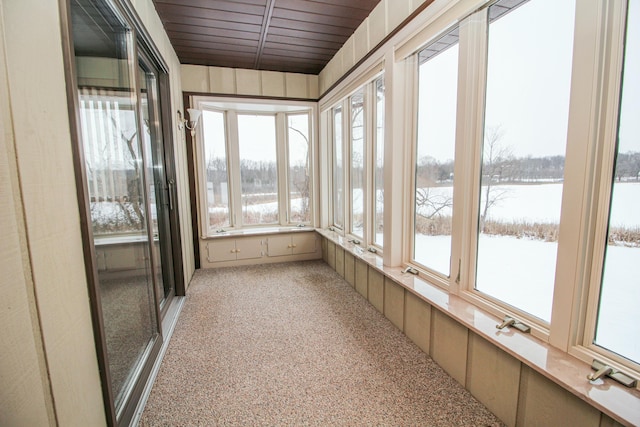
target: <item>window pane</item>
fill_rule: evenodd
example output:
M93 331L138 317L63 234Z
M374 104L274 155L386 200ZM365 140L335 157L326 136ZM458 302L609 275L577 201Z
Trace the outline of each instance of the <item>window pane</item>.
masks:
M374 199L374 210L375 214L374 231L374 243L380 246L383 246L383 225L384 203L384 132L385 106L385 95L384 78L381 77L375 81L376 109L375 113L376 117L375 154L376 152L374 175L374 186L375 190Z
M606 253L603 273L595 343L640 364L640 312L637 305L640 300L640 125L638 119L640 113L640 0L632 0L629 4L624 66L618 135L618 145L612 193Z
M359 237L363 238L364 218L364 196L363 192L364 186L364 93L362 89L350 97L351 113L351 158L350 181L351 203L351 225L350 229L351 233Z
M558 229L561 205L569 102L575 1L531 0L520 5L502 1L490 8L487 87L478 230L476 289L546 321L550 322L556 263Z
M344 227L343 221L344 209L344 197L343 193L344 183L343 158L342 135L342 107L336 107L333 111L333 139L334 143L333 158L333 211L334 225L340 228Z
M453 191L453 172L455 147L458 62L458 37L456 29L433 44L440 49L429 46L419 54L420 65L419 70L418 119L415 189L414 260L419 263L446 276L450 274Z
M241 190L242 217L244 225L278 223L278 193L275 115L250 115L238 114L238 120Z
M289 174L289 208L290 222L297 223L306 223L310 222L310 199L309 140L309 114L305 114L288 115L288 140Z
M225 118L225 114L221 112L209 111L205 110L202 114L204 140L205 162L206 200L209 219L208 224L210 228L215 229L230 226L228 180L226 146Z

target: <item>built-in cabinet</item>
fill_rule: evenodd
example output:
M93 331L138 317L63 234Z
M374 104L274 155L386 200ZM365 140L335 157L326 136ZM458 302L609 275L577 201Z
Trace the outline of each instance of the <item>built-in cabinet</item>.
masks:
M208 242L207 245L207 260L212 263L238 260L255 259L263 257L262 239L253 237L235 239L233 238L226 238Z
M96 259L99 272L110 271L110 272L126 270L133 270L141 267L139 266L144 264L145 258L144 247L142 243L135 244L124 244L96 245Z
M271 236L266 239L266 252L267 256L272 257L312 253L317 252L318 240L314 232L312 235L306 234L299 234L279 236Z
M321 258L320 239L318 235L312 231L266 234L255 236L223 236L201 241L202 267L217 267L278 262L317 259Z

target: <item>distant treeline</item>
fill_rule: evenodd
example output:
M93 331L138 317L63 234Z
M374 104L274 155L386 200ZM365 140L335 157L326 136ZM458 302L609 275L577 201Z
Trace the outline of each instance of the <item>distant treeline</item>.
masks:
M493 182L508 183L515 183L549 181L562 181L564 173L565 156L527 157L496 158L491 166L485 165L484 171L491 170L491 178ZM453 181L454 166L453 161L440 162L431 157L424 157L419 160L417 167L417 175L422 184L433 183L442 184ZM619 153L616 164L615 177L617 181L640 181L640 152Z

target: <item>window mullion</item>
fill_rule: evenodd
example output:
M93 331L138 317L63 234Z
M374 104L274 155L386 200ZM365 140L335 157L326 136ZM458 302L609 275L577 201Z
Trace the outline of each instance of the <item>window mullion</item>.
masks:
M227 139L228 167L230 182L230 200L231 204L230 209L231 214L232 226L237 228L242 226L242 220L241 209L242 209L241 196L240 161L239 146L238 120L237 114L234 110L229 110L226 115L227 119L228 138Z
M289 203L288 166L289 165L288 156L287 125L287 115L284 113L276 113L276 138L277 166L278 194L279 220L280 224L285 225L290 223L289 211L288 207Z
M365 132L365 145L364 143L365 157L364 165L365 173L365 191L363 195L365 201L364 224L363 236L365 246L371 246L375 241L374 235L375 231L375 203L376 191L374 181L374 174L376 169L375 162L375 138L376 134L375 129L375 109L376 89L375 85L376 79L366 85L365 96L365 110L366 114L365 123L366 127Z
M479 208L479 192L474 190L480 187L480 171L483 135L488 40L487 15L488 9L484 9L460 22L459 31L459 67L456 142L455 156L457 160L454 166L454 185L452 230L452 256L450 292L458 293L473 290L475 279L477 243L477 216Z
M614 5L601 0L591 0L587 2L576 2L575 40L591 40L591 43L575 43L574 60L565 170L565 187L573 190L563 192L562 211L559 234L556 282L564 285L555 287L549 340L552 345L565 350L576 344L588 346L593 340L597 311L602 257L604 253L604 245L595 244L600 237L606 235L608 208L601 205L604 194L610 192L610 184L601 185L598 178L607 172L600 168L613 161L617 121L617 96L619 92L619 76L613 68L607 72L602 65L617 63L617 71L621 69L624 22L623 12L612 13L606 9L621 9L620 4ZM612 19L614 15L623 20L614 26L612 21L605 25L605 15ZM600 144L604 138L609 144L608 155ZM597 105L602 102L609 106L603 110ZM616 44L620 45L619 51L611 50ZM606 100L601 99L601 92L607 93ZM608 26L610 34L605 36Z
M209 225L208 204L206 177L206 165L205 146L203 126L201 126L196 130L196 134L194 147L196 160L195 165L195 172L197 175L197 180L196 185L198 190L197 192L198 204L199 208L200 230L201 236L208 236L211 232Z
M343 180L342 184L343 204L342 216L343 232L348 233L350 232L349 221L350 217L349 213L351 208L351 204L349 187L350 177L350 166L351 157L349 152L350 150L351 133L350 120L351 115L350 112L349 98L345 98L342 103L342 130L342 166Z

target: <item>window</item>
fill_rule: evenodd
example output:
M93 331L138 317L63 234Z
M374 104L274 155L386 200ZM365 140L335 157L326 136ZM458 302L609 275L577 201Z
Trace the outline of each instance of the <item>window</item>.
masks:
M217 229L230 226L229 201L229 184L227 162L226 137L225 114L222 112L205 110L202 115L203 125L203 130L205 137L205 177L207 196L207 202L208 225L210 228Z
M376 106L375 115L375 139L374 143L375 161L373 174L374 186L374 192L373 197L374 203L373 210L374 214L373 235L373 243L379 247L383 247L384 213L384 131L385 109L385 93L384 78L381 77L375 80L374 89Z
M601 285L594 343L640 365L640 313L637 308L640 297L640 287L638 283L640 272L640 129L638 122L640 111L640 22L640 1L632 0L629 4L627 23L622 88L621 93L616 156L611 178L612 186L610 202L607 238L601 278Z
M310 124L313 108L306 103L293 105L279 104L271 105L238 103L234 100L192 97L192 105L202 110L202 125L196 138L198 162L198 172L203 183L200 194L203 235L213 235L233 228L309 224L313 221L312 166L313 143Z
M342 133L342 107L335 107L332 114L333 118L333 206L333 221L335 226L341 229L345 228L343 220L344 216L344 169L343 156Z
M446 277L450 276L450 267L453 203L453 171L455 152L458 63L458 30L457 28L418 53L418 112L414 207L413 259L418 263Z
M336 105L325 113L331 119L333 136L332 145L332 192L334 225L348 235L353 236L351 240L364 247L374 245L381 249L383 240L384 186L384 77L373 74L371 81L352 90ZM345 192L349 195L343 198Z
M141 150L138 145L136 116L132 98L125 94L114 91L81 88L79 98L82 133L87 136L85 142L85 154L90 200L92 227L95 235L143 232L145 225L145 205L142 196ZM122 86L130 85L124 76Z
M360 238L364 237L365 205L364 201L365 197L364 191L365 187L365 116L365 101L364 90L361 89L350 97L350 103L351 113L350 118L351 130L350 147L351 167L349 176L351 200L351 215L350 232L354 235Z
M267 224L278 223L278 194L277 159L275 115L258 115L238 114L238 125L240 165L242 220L244 225Z
M390 266L414 267L423 280L435 284L498 317L510 316L530 326L530 334L589 363L596 358L637 378L640 372L640 316L638 311L640 266L640 155L640 0L607 1L481 0L471 15L466 1L450 1L441 17L415 17L412 35L398 34L380 49L380 58L394 57L375 72L368 61L328 93L323 113L341 168L326 150L326 174L333 179L333 216L347 238L364 236L364 245L383 243L383 229L388 239L382 261ZM383 156L384 89L388 104L397 107L386 133L393 136L392 162ZM363 135L355 131L361 123L353 121L362 92L364 96ZM393 199L383 193L382 166L393 185ZM393 80L374 80L374 73L393 69ZM364 211L363 222L359 224L360 205ZM382 213L392 221L383 224ZM357 159L364 152L362 165Z
M550 322L554 287L560 210L562 198L571 75L575 2L569 1L534 0L510 7L513 2L500 1L489 8L488 65L486 87L484 137L481 164L481 179L478 217L476 290L526 312L545 322ZM542 27L554 31L538 31Z
M287 117L288 140L289 196L289 206L288 204L290 222L297 223L309 223L311 218L310 205L310 193L311 187L310 162L309 151L310 147L309 134L309 114L290 114Z

